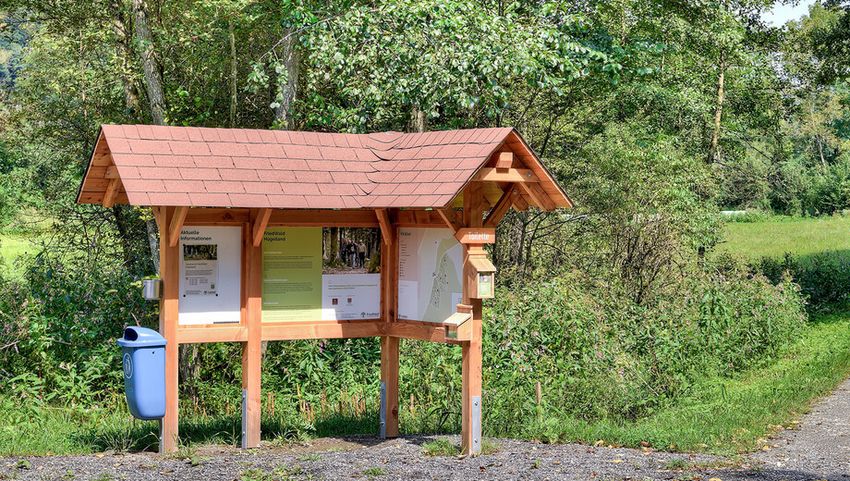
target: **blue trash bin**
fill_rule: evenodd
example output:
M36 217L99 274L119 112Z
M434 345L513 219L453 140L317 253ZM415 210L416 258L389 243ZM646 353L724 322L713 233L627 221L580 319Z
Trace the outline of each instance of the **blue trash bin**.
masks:
M165 350L166 340L158 332L147 328L131 326L125 329L123 338L117 340L118 345L122 347L122 360L125 384L125 393L130 412L137 418L145 420L161 419L165 414Z

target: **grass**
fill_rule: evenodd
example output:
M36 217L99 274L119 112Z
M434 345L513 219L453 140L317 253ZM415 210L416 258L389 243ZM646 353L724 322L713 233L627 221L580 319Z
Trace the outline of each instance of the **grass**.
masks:
M728 253L748 259L755 259L761 257L781 257L786 253L792 253L798 256L804 256L826 252L850 250L850 216L840 216L816 218L800 218L775 216L759 222L730 222L725 224L725 242L719 246L719 251Z
M554 419L538 426L529 433L531 437L560 442L575 441L637 447L643 442L661 450L706 452L725 455L730 455L759 449L769 435L796 419L807 410L814 399L827 394L850 373L850 314L845 313L821 317L807 328L800 338L781 359L766 368L753 370L737 379L708 378L692 389L693 394L682 399L677 404L636 422L620 423L605 421L590 423L573 419Z
M4 269L16 276L21 274L15 266L15 261L23 257L30 255L34 255L36 247L32 243L33 239L32 235L4 233L0 235L0 269Z

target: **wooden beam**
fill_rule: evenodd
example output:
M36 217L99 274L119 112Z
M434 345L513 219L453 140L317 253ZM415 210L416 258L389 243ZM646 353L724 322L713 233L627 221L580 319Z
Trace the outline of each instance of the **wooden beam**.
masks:
M526 193L541 210L548 211L554 210L556 206L549 196L538 184L531 185L523 183L519 183L520 188Z
M170 221L169 230L168 244L171 248L177 246L180 236L185 219L189 210L189 207L182 206L175 209L174 214Z
M516 193L515 190L516 189L515 185L511 185L504 193L485 219L484 224L485 227L491 227L495 228L510 208L513 203L513 199Z
M107 167L106 168L104 178L109 179L119 179L120 177L116 166L112 165Z
M511 168L513 164L514 156L513 152L499 152L496 162L496 169L507 169Z
M468 259L471 253L477 253L482 249L482 245L463 244L464 256L462 304L472 306L470 324L470 340L462 342L462 403L461 450L464 455L475 456L481 453L482 387L482 299L471 298L472 284L475 280L476 274ZM483 224L483 209L480 183L471 183L464 193L464 228L481 228Z
M262 325L263 340L271 341L282 340L325 339L374 337L385 335L384 322L379 319L370 319L368 320L344 321L321 321L266 323Z
M533 182L539 182L538 178L530 169L516 169L512 168L506 169L502 169L483 167L473 179L475 181L508 182L524 183Z
M202 226L218 226L223 225L240 226L251 221L251 213L250 209L214 208L200 208L194 207L189 212L183 225Z
M118 188L120 183L118 179L111 179L108 184L105 192L104 192L102 204L104 208L112 208L115 202L116 195L118 191Z
M242 345L242 379L243 397L242 441L241 445L243 449L258 447L260 443L261 427L261 383L262 361L262 281L263 263L261 246L254 244L254 236L257 231L254 223L243 226L243 248L246 252L244 258L247 264L246 275L242 280L245 290L245 315L243 319L247 332L247 339ZM260 211L258 217L263 216Z
M166 339L165 356L165 386L166 410L165 415L161 422L160 445L160 452L165 453L175 452L178 447L178 375L179 369L178 350L179 344L177 335L179 312L179 248L169 244L169 231L175 212L175 207L161 208L162 229L160 231L160 267L162 282L162 296L160 304L159 332Z
M268 208L264 208L259 210L253 222L252 238L254 247L259 247L263 241L263 237L273 209Z
M385 336L381 338L381 386L382 396L380 408L381 414L380 438L396 438L399 433L399 353L399 338L395 337Z
M388 245L392 245L394 242L394 235L387 209L376 209L375 212L380 228L382 237L384 244Z
M457 232L459 228L452 215L454 211L450 208L442 208L440 209L436 209L436 211L449 228L450 228L455 232Z
M305 209L301 210L275 210L272 214L268 226L313 227L380 227L375 211L355 209L349 210L336 210Z
M223 342L247 342L247 327L241 325L225 326L217 325L215 326L191 327L186 327L178 328L177 335L178 342L181 344Z

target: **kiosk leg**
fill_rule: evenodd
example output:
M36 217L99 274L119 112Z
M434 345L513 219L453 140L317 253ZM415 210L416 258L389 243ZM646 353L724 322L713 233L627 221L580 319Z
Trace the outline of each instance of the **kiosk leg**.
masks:
M396 438L399 433L398 410L399 339L392 337L381 337L381 377L380 434L381 438Z
M480 299L473 311L473 340L462 343L462 420L461 449L463 454L473 456L480 454L481 450L481 436L482 432L481 417L482 369L481 322L480 313Z
M160 312L160 332L167 341L165 352L165 386L166 408L165 415L160 424L160 453L170 453L176 451L178 446L178 384L179 348L177 337L179 285L179 257L180 253L179 244L171 246L168 240L170 227L174 213L174 208L163 208L160 218L160 269L163 282L163 288Z
M243 247L248 251L247 260L248 264L247 275L247 313L248 337L247 342L243 343L242 362L243 371L242 376L243 393L242 398L242 441L241 445L243 449L259 447L261 435L261 372L262 352L261 348L262 328L261 323L262 269L262 251L260 247L255 247L249 238Z

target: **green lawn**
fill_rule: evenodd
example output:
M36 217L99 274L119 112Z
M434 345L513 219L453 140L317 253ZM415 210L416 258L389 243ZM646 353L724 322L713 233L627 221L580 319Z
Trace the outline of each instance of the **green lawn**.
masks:
M13 275L20 275L19 270L15 268L15 261L22 257L35 254L37 248L33 243L33 236L25 234L16 234L0 233L0 271L10 272Z
M572 419L560 420L551 419L529 433L534 438L560 442L573 441L592 443L599 441L608 444L638 447L645 441L657 449L679 451L700 451L727 455L751 451L762 446L768 436L781 426L789 425L808 409L814 400L831 392L838 383L850 376L850 313L821 317L808 326L784 357L767 367L751 371L736 379L708 378L693 388L693 394L650 417L632 423L620 424L606 421L590 423Z
M732 222L725 224L725 241L719 246L719 250L750 259L766 256L780 257L789 252L801 256L825 252L850 250L850 217L837 217L809 218L774 217L765 221L748 223L742 222Z

